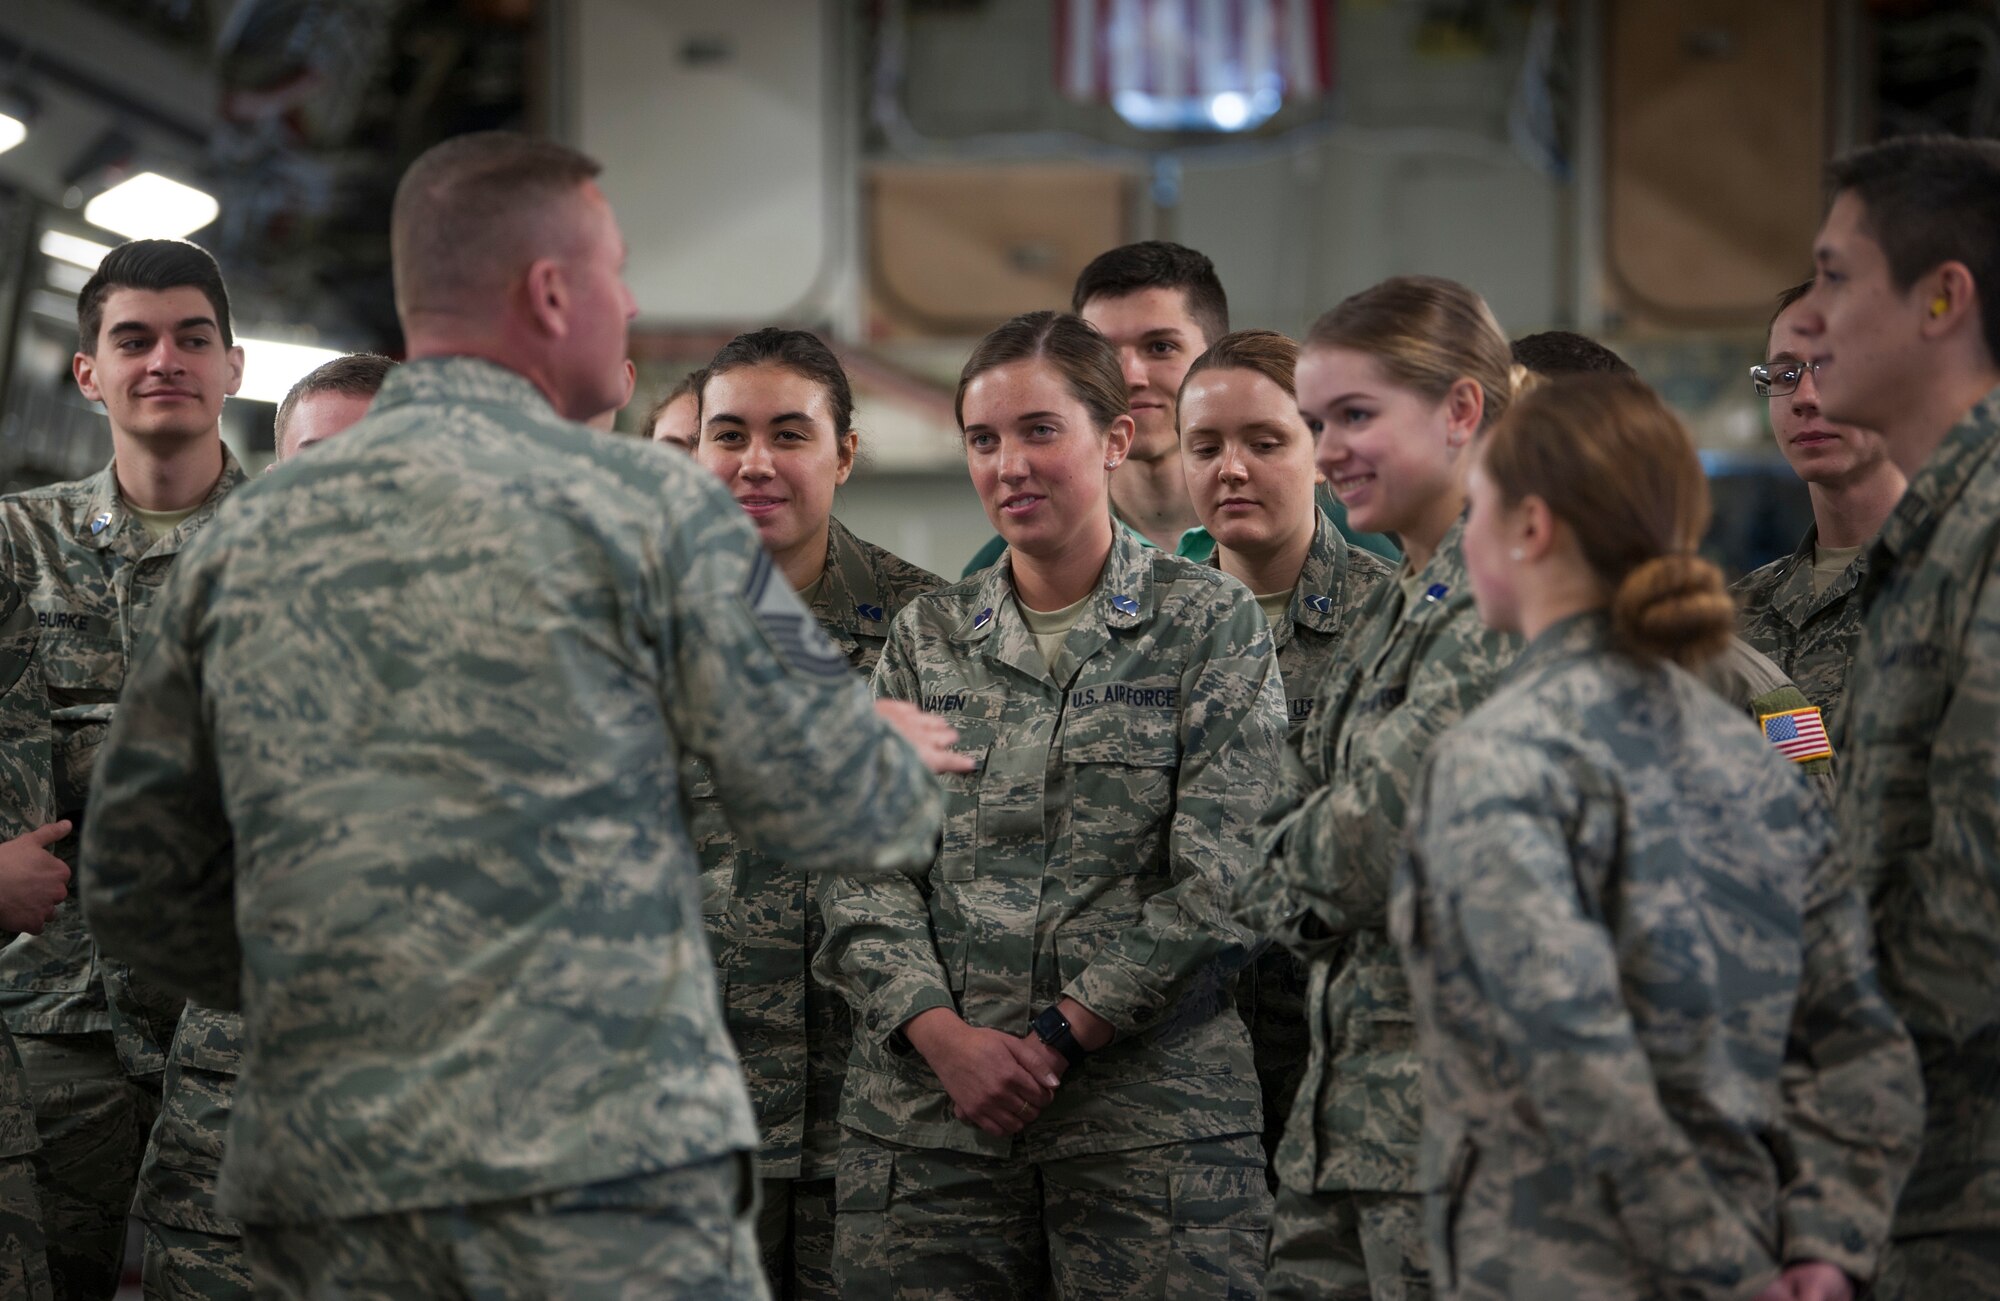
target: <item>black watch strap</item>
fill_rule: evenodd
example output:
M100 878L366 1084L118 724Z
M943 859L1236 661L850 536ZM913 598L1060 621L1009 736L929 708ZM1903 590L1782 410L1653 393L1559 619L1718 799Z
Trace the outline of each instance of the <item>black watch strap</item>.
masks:
M1079 1065L1088 1055L1072 1034L1070 1025L1057 1006L1051 1005L1031 1021L1031 1029L1043 1043L1063 1056L1072 1067Z

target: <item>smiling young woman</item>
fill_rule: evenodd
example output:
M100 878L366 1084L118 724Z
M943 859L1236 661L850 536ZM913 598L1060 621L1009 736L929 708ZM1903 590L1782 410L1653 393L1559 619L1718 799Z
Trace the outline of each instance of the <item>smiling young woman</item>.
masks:
M1468 585L1461 542L1468 450L1476 434L1503 413L1515 389L1509 347L1482 298L1453 281L1411 276L1387 281L1341 303L1315 323L1296 368L1298 409L1318 438L1317 461L1358 528L1396 533L1407 556L1395 582L1380 584L1335 654L1298 747L1305 774L1292 804L1276 812L1261 841L1269 855L1264 870L1244 876L1235 901L1237 918L1276 938L1308 965L1308 987L1321 1014L1312 1018L1310 1056L1280 1151L1267 1297L1429 1295L1416 1152L1420 1132L1413 1031L1402 965L1387 933L1386 901L1411 787L1429 742L1487 695L1521 642L1481 625Z
M1267 625L1247 591L1212 568L1148 548L1111 522L1108 481L1133 437L1116 351L1082 319L1043 311L1014 319L981 342L963 371L957 400L970 478L1007 549L998 563L957 585L918 599L897 622L876 675L877 695L919 703L953 722L977 770L945 779L948 818L939 855L927 879L840 876L822 894L829 934L814 971L849 997L861 1026L843 1100L838 1263L844 1295L886 1297L930 1290L966 1298L1102 1296L1107 1278L1134 1294L1160 1295L1193 1278L1213 1294L1255 1294L1270 1203L1250 1039L1229 992L1255 941L1222 911L1233 880L1254 863L1253 822L1276 791L1284 732L1282 693Z
M692 834L702 856L704 922L723 992L725 1022L745 1068L762 1135L760 1239L774 1294L792 1298L836 1297L833 1275L833 1178L839 1141L836 1115L851 1032L846 1004L806 972L824 931L805 874L738 847L698 760L686 777L695 797ZM850 385L837 357L820 339L802 330L763 329L734 338L701 373L696 460L714 472L750 518L782 573L857 673L872 672L895 616L916 596L942 585L941 579L851 534L831 513L837 488L850 476L858 449Z

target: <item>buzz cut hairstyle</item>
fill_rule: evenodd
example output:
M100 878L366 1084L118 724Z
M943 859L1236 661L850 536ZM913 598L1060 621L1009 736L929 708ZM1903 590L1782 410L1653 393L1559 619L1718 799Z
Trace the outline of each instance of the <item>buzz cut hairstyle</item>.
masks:
M392 359L376 353L361 352L342 356L322 364L295 383L282 400L273 419L274 447L281 457L285 433L300 402L311 396L329 393L372 398L381 388L389 371L398 364Z
M1991 361L2000 361L2000 142L1933 135L1896 138L1849 153L1831 163L1828 175L1832 198L1851 191L1861 203L1863 228L1882 248L1895 289L1906 293L1917 280L1947 262L1959 262L1970 270L1979 302L1983 338Z
M1513 342L1510 349L1514 363L1539 376L1550 379L1581 374L1610 374L1636 378L1637 371L1613 350L1587 336L1572 331L1551 330L1528 335Z
M209 251L190 241L178 239L139 239L116 246L104 257L77 297L78 351L94 357L103 325L104 305L113 290L128 289L156 292L188 287L200 289L210 302L223 346L234 347L227 290L219 267Z
M553 140L512 132L485 131L452 137L429 149L410 166L397 186L391 214L391 252L395 302L401 314L485 309L503 292L510 278L530 262L563 245L574 226L558 209L602 171L598 161Z
M1172 289L1182 292L1188 314L1202 331L1204 349L1229 333L1229 310L1225 292L1211 260L1204 254L1175 242L1151 240L1121 246L1099 255L1086 266L1075 283L1070 310L1080 316L1088 302L1101 298L1121 298L1151 289Z

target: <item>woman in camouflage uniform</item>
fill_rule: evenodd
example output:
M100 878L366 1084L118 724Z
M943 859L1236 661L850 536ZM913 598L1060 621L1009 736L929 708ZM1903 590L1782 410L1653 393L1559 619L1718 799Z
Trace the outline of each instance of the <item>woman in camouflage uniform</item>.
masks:
M1718 571L1696 553L1710 511L1702 469L1684 429L1654 393L1634 380L1590 377L1529 395L1479 445L1465 533L1469 572L1482 619L1531 642L1496 694L1431 748L1412 806L1410 852L1395 884L1391 924L1408 966L1423 1058L1424 1142L1432 1278L1440 1295L1494 1301L1558 1296L1849 1299L1884 1237L1903 1158L1880 1161L1880 1211L1871 1230L1823 1238L1829 1219L1853 1203L1842 1177L1915 1138L1914 1055L1874 982L1859 897L1826 887L1819 869L1832 848L1829 818L1787 762L1684 670L1728 646L1736 614Z
M1246 590L1214 569L1146 548L1112 524L1107 487L1134 434L1116 352L1081 319L1042 311L1015 319L982 342L963 371L957 400L971 478L1008 550L994 567L914 602L897 622L875 677L878 695L919 703L956 725L978 771L946 780L948 814L939 857L925 880L833 877L825 886L828 938L814 968L852 1002L858 1031L843 1098L837 1258L843 1294L856 1298L1255 1297L1269 1208L1251 1044L1231 994L1256 938L1225 915L1231 883L1254 859L1254 820L1272 795L1284 737L1282 690L1268 626Z
M838 1145L837 1108L851 1033L845 1003L807 974L822 933L819 912L809 904L807 874L738 848L699 770L688 784L695 801L692 831L702 855L705 929L718 969L728 1029L744 1066L762 1135L759 1236L772 1289L780 1300L833 1297L833 1178ZM872 673L894 616L915 596L942 585L941 579L850 533L831 513L835 492L853 470L858 447L850 385L838 359L819 338L801 330L762 329L731 340L703 372L695 457L717 475L750 517L779 569L857 672Z
M1267 1296L1403 1301L1427 1296L1416 1152L1421 1132L1414 1036L1402 966L1387 933L1388 882L1400 851L1407 796L1430 740L1482 700L1520 643L1481 626L1465 581L1460 526L1469 443L1509 403L1515 382L1509 349L1483 299L1455 282L1414 276L1389 280L1342 303L1313 325L1296 370L1299 409L1318 438L1317 461L1359 529L1397 534L1406 556L1395 581L1378 586L1315 692L1318 699L1298 745L1293 797L1277 807L1264 835L1267 866L1239 882L1236 916L1285 945L1307 963L1309 1058L1280 1149Z
M1314 438L1299 413L1294 382L1299 344L1274 331L1252 330L1227 334L1193 362L1182 384L1178 405L1182 457L1191 499L1206 531L1217 542L1212 564L1249 587L1270 623L1286 688L1290 739L1295 743L1314 707L1315 691L1344 635L1371 594L1394 572L1388 560L1349 545L1315 498ZM1239 983L1238 1006L1250 1028L1264 1103L1266 1154L1274 1158L1307 1059L1306 970L1297 955L1273 945Z

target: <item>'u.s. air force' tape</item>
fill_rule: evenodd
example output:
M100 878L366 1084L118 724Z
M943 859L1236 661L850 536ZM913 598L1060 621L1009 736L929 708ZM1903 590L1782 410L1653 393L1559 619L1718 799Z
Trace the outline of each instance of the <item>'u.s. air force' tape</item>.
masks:
M768 553L760 547L756 552L751 572L745 586L744 598L772 644L787 663L804 674L837 678L851 672L846 658L809 613L777 571Z

